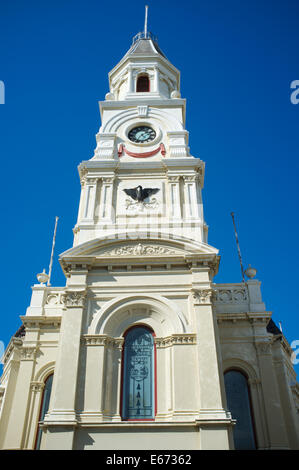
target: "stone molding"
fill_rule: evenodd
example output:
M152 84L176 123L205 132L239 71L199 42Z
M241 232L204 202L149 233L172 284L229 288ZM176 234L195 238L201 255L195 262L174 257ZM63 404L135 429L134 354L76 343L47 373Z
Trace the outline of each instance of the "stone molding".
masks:
M162 338L154 338L154 341L158 349L168 347L175 345L196 345L196 334L190 333L187 334L174 334L168 337ZM116 338L110 337L106 335L84 335L82 338L82 342L87 346L101 346L110 347L114 349L121 349L124 342L124 338Z
M121 349L122 346L124 341L124 338L114 338L107 335L84 335L82 338L82 342L87 346L101 346L110 347L116 349Z
M197 339L196 334L189 333L187 334L174 334L168 337L162 338L154 338L154 342L155 342L157 348L163 348L170 347L176 345L193 345L197 344L196 339Z

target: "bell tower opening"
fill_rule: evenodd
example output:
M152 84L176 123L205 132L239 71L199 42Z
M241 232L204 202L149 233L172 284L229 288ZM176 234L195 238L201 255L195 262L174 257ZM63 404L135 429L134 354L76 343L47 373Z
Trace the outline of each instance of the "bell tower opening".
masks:
M147 74L143 74L138 76L136 86L136 92L149 92L150 90L150 82L149 77Z

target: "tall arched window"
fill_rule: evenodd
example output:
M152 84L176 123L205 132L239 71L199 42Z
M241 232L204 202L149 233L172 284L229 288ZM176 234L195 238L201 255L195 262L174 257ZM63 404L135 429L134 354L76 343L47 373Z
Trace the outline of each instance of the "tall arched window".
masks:
M150 81L148 75L141 75L137 77L136 91L139 92L149 92L150 90Z
M46 414L48 412L51 393L52 387L53 378L53 374L51 374L46 379L42 397L41 406L40 408L39 421L43 421ZM42 436L42 430L39 426L37 433L35 449L38 450L40 449L41 440Z
M121 415L123 420L153 420L156 412L156 391L155 364L156 360L154 338L154 332L145 326L136 326L128 330L125 334L122 363L122 384Z
M233 428L234 443L237 450L252 450L256 449L253 421L251 406L250 396L247 377L241 372L237 370L229 370L224 375L228 409L231 413L233 419L236 419L236 424Z

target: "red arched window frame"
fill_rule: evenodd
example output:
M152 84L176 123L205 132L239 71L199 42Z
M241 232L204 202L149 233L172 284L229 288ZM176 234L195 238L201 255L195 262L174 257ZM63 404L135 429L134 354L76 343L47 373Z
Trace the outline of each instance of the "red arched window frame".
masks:
M146 74L142 74L137 77L136 90L136 92L150 92L150 80L148 75Z
M122 355L121 378L121 382L120 405L120 415L122 420L127 421L138 421L138 419L129 419L123 417L123 404L124 382L124 359L125 343L127 334L134 329L140 328L141 327L146 329L153 336L153 340L156 336L154 331L147 325L143 324L137 324L127 329L123 335L124 339L122 350ZM154 417L157 413L157 373L156 344L154 340L153 342L154 352ZM151 418L147 419L143 418L139 421L154 421L156 418Z

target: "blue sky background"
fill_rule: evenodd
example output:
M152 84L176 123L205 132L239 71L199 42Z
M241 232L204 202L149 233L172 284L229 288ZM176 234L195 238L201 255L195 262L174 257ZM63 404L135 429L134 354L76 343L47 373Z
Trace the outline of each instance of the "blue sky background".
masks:
M241 276L230 212L235 211L244 265L252 264L258 271L257 278L262 281L262 292L267 309L273 311L273 320L282 322L283 330L290 343L299 338L297 273L298 265L298 150L299 106L290 102L290 82L299 78L299 0L203 0L199 1L151 0L149 4L149 29L158 36L160 47L172 63L181 71L182 97L187 98L187 129L190 133L191 153L207 162L204 193L205 218L210 227L208 243L220 249L221 263L215 282L241 282ZM0 105L1 209L1 282L2 290L0 338L6 345L21 323L18 315L25 314L31 295L31 286L36 283L36 273L48 268L55 217L60 216L51 285L60 286L66 283L57 259L59 254L72 246L73 237L72 230L76 222L80 190L77 167L80 162L92 157L100 121L98 103L108 91L108 73L129 49L132 37L143 28L145 2L136 1L56 0L46 1L2 0L0 6L0 78L5 84L5 105Z

